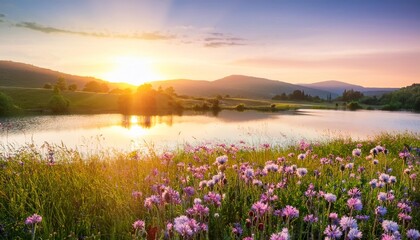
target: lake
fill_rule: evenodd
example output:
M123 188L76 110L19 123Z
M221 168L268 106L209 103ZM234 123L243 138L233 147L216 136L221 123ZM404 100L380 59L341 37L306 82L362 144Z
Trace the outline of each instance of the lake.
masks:
M362 140L383 132L397 133L406 131L419 132L420 128L420 114L407 112L367 111L303 110L272 113L251 111L240 112L232 111L221 111L216 117L210 113L206 114L199 114L191 112L186 112L181 116L174 115L160 116L150 116L111 114L83 115L33 116L10 118L0 118L0 145L17 147L30 143L40 146L45 142L57 144L88 151L109 148L126 151L151 147L162 150L168 150L188 144L194 145L212 143L238 143L242 141L257 146L266 143L284 146L293 144L303 139L311 141L320 141L340 137L349 137Z

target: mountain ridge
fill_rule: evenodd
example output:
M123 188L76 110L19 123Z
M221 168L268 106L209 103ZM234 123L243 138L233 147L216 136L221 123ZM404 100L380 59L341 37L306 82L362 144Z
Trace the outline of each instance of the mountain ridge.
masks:
M276 95L284 93L289 94L295 90L299 90L303 91L307 94L324 98L331 96L333 98L341 95L345 88L348 90L353 89L357 91L367 92L372 91L380 92L382 91L386 92L391 90L386 88L368 88L358 85L351 84L336 80L330 80L308 84L294 84L282 81L275 80L238 74L234 74L215 80L197 80L181 78L149 82L153 87L158 88L159 86L164 88L173 87L178 94L183 95L212 97L218 95L236 97L248 97L268 99ZM0 85L5 86L42 88L45 83L55 83L58 77L65 77L67 84L76 84L81 90L88 81L95 81L107 83L112 88L135 88L135 86L127 83L115 83L106 81L98 78L87 76L80 76L61 72L25 63L4 60L0 60Z

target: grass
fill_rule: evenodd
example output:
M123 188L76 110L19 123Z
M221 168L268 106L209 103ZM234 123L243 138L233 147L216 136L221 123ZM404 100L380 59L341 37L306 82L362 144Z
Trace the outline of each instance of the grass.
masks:
M81 92L64 91L62 94L71 101L70 110L72 112L114 112L118 111L118 95L112 94ZM52 90L37 88L29 88L7 87L0 87L0 91L11 97L16 105L27 110L40 110L47 109L49 100L53 94Z
M215 143L211 145L193 147L187 146L183 149L161 155L152 150L145 152L111 152L107 150L97 154L86 156L79 152L60 146L27 147L3 151L0 160L0 238L9 239L30 238L33 225L25 225L25 219L36 212L44 218L37 224L36 236L43 239L127 239L157 236L159 238L182 239L182 233L178 233L179 227L167 231L167 224L181 221L181 215L188 215L189 225L183 225L185 229L199 222L206 225L208 230L204 231L201 225L192 230L195 239L239 239L253 235L255 239L266 239L285 228L293 239L319 239L325 237L324 231L331 222L328 218L328 212L336 212L341 219L345 215L357 218L366 215L369 219L357 220L358 228L363 234L364 239L378 239L384 232L380 223L383 219L397 221L401 235L406 239L406 230L420 226L420 211L418 203L420 198L419 181L413 174L419 174L419 158L414 151L403 160L398 155L406 146L420 147L420 135L407 133L398 135L382 135L360 143L362 152L360 158L351 154L358 143L345 138L318 144L301 143L287 148L266 145L253 147L240 143L232 146ZM360 190L363 207L361 211L351 210L346 204L350 197L347 193L352 187ZM373 179L378 179L383 172L396 177L396 183L386 183L380 188L371 188L369 182ZM399 220L398 215L401 211L396 204L400 202L406 202L411 208L411 221ZM285 209L286 205L294 206L299 212L297 218L276 216L276 210ZM386 147L389 153L370 156L369 150L379 145ZM202 203L195 202L196 207L200 206L208 210L194 216L192 209L195 198L200 198ZM381 191L395 196L395 200L379 201L377 196ZM321 196L322 192L337 195L337 201L330 204ZM375 208L381 205L389 210L383 217L375 215ZM312 182L317 195L311 198L305 196L305 192ZM138 219L145 220L145 228L133 229L132 223ZM308 223L302 219L310 213L319 218L316 223ZM303 177L296 176L296 168L305 168L309 172ZM232 233L233 226L240 226L243 232L240 236ZM215 163L216 158L227 155L227 163ZM187 185L196 190L192 195L187 194ZM151 195L159 199L159 203L151 204ZM302 153L306 155L302 161L296 157ZM272 167L281 169L275 173L270 171ZM349 232L344 230L341 240ZM377 159L379 164L372 164L373 159Z

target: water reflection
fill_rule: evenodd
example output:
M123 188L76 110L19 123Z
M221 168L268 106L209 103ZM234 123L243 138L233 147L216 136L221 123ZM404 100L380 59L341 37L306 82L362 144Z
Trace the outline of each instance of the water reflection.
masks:
M134 127L139 127L143 128L148 129L152 128L159 124L164 124L168 126L172 126L174 121L174 116L172 115L168 115L160 116L156 115L152 116L138 115L123 115L122 117L121 126L125 128L130 130Z

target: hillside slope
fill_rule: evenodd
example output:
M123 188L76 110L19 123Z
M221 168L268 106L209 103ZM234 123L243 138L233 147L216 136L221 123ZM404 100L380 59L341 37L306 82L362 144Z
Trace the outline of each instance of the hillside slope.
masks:
M296 90L306 91L304 93L314 96L319 96L322 98L326 98L330 93L330 92L278 81L262 78L240 75L232 75L213 81L201 81L181 79L171 80L152 82L151 84L156 88L160 86L164 88L172 86L178 94L184 95L203 96L229 95L235 97L247 97L264 99L268 99L278 94L284 93L288 94Z

